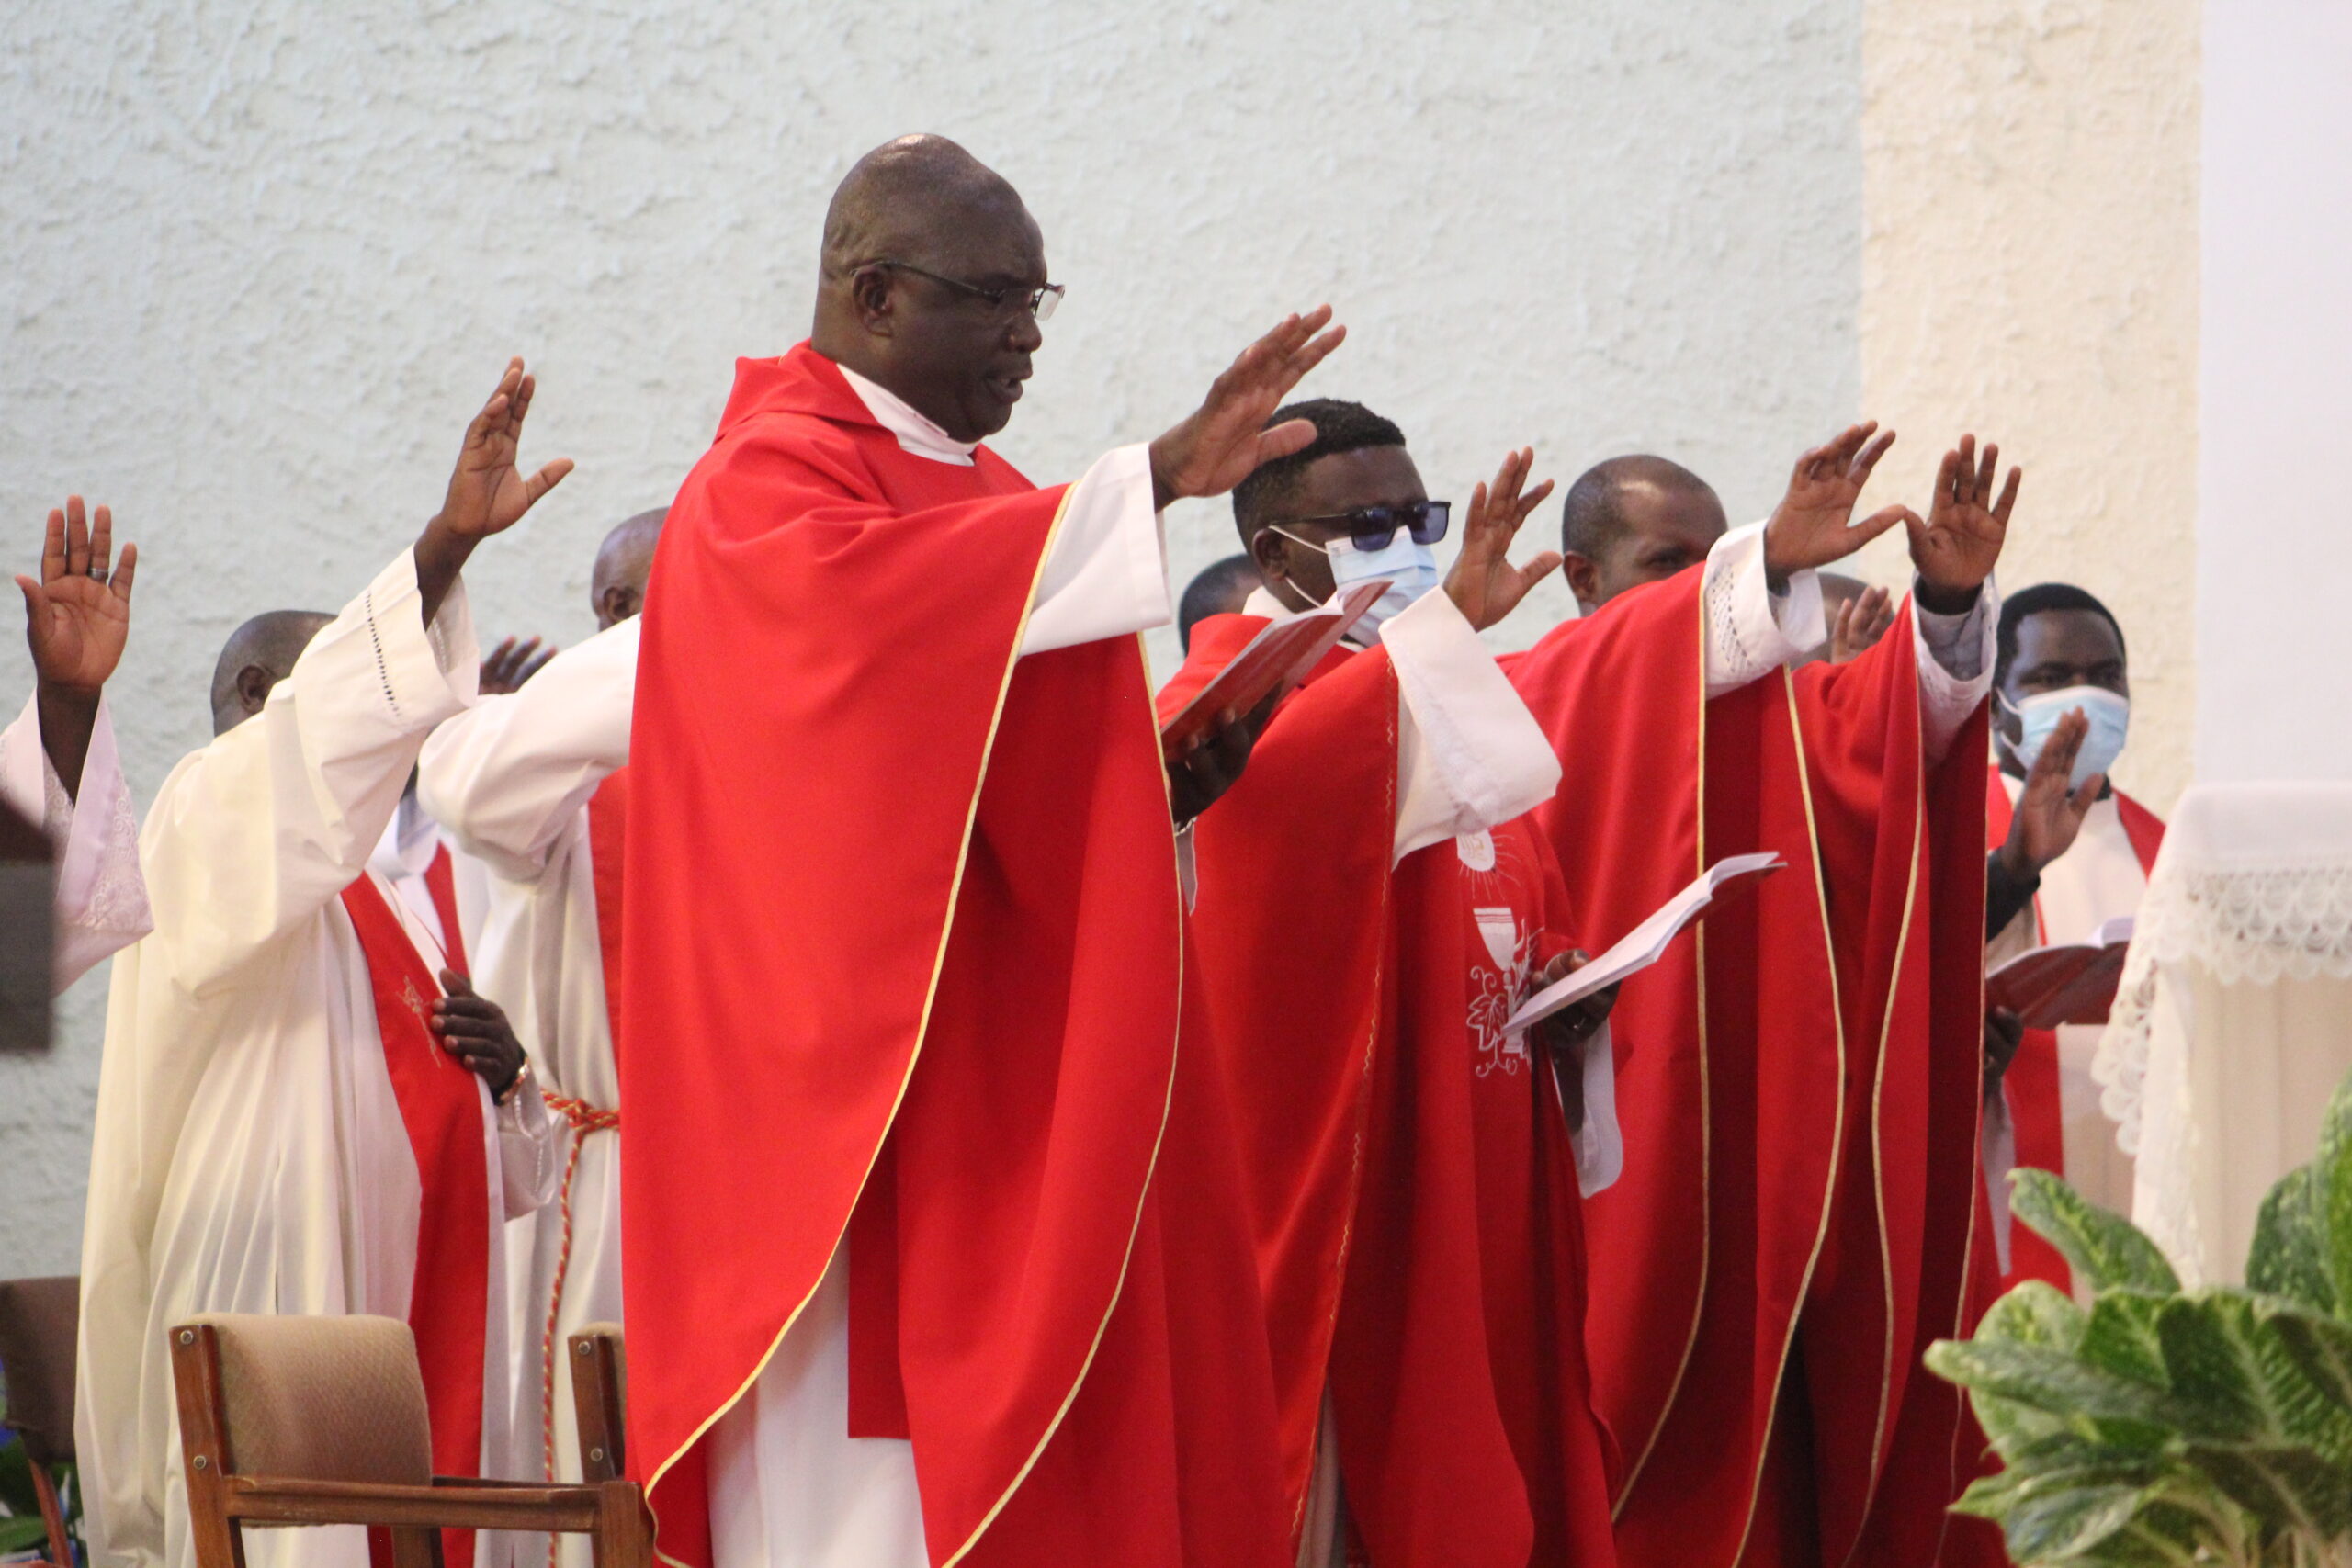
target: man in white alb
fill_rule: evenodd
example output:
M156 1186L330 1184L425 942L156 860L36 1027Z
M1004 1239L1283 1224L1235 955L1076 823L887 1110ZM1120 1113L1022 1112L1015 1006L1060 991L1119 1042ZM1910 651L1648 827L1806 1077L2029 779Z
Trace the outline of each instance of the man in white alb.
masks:
M140 840L156 930L116 964L101 1076L83 1261L77 1441L92 1548L104 1562L186 1568L192 1559L164 1334L195 1313L375 1314L406 1319L417 1335L439 1472L496 1473L509 1416L498 1224L542 1201L555 1174L548 1117L505 1021L445 963L434 928L367 868L431 728L472 700L479 657L458 572L479 542L513 525L571 467L560 459L526 479L514 457L534 386L516 359L469 430L441 511L356 599L322 626L297 614L249 622L223 651L213 742L183 760L162 786ZM266 1531L246 1548L275 1562L357 1568L367 1558L360 1530ZM477 1543L453 1531L444 1548L460 1568ZM481 1553L492 1565L506 1554L487 1536Z

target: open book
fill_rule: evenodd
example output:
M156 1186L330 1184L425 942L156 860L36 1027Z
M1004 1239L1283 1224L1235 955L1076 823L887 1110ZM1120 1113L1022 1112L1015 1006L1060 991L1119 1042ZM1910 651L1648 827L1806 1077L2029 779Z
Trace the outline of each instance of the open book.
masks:
M1302 681L1388 588L1386 578L1351 584L1323 605L1263 627L1217 675L1161 727L1162 755L1173 759L1196 737L1215 728L1221 715L1251 713L1269 694L1285 691Z
M1558 982L1529 997L1507 1021L1507 1030L1521 1030L1657 962L1678 933L1733 890L1746 888L1786 865L1776 852L1767 852L1728 857L1715 863L1645 919L1603 953Z
M2132 917L2123 915L2103 923L2086 942L2037 948L2018 955L1991 972L1986 980L1986 1003L2016 1010L2029 1029L2052 1029L2064 1024L2105 1024L2117 993L2133 926Z

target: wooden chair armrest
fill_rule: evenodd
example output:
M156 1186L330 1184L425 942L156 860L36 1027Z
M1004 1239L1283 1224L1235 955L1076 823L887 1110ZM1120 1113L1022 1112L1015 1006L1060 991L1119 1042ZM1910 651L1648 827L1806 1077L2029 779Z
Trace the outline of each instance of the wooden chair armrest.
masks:
M594 1529L600 1509L599 1489L584 1486L542 1486L525 1483L468 1484L461 1481L427 1486L324 1482L263 1476L232 1476L226 1479L224 1504L229 1517L256 1523L425 1526L447 1529L516 1529L582 1533Z

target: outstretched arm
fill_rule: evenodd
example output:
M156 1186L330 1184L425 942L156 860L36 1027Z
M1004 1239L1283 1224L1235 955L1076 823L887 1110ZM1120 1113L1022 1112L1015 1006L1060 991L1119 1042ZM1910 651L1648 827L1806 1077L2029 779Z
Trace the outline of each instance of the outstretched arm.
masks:
M628 761L640 621L634 616L563 652L518 692L487 698L437 728L424 746L419 769L419 799L467 851L511 879L530 880L539 875L562 832L604 780Z

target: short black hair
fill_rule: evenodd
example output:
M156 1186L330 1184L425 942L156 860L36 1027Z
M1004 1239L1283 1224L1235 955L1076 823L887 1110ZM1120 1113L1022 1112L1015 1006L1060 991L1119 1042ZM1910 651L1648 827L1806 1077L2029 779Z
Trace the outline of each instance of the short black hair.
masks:
M1627 531L1622 510L1622 492L1628 485L1645 481L1667 489L1713 493L1712 487L1691 470L1659 456L1634 454L1607 458L1588 469L1570 485L1563 502L1562 551L1597 561L1623 538Z
M1286 501L1296 493L1306 468L1320 457L1371 447L1406 446L1406 437L1397 424L1353 401L1315 398L1278 408L1266 421L1266 429L1295 419L1308 420L1317 428L1316 441L1295 454L1263 464L1243 479L1231 494L1237 527L1245 547L1250 545L1262 525L1261 520L1278 513Z
M2025 588L2004 600L1997 622L1994 685L2002 686L2018 652L2018 631L2025 618L2037 614L2071 611L2093 613L2105 619L2116 634L2119 649L2129 654L2122 628L2110 610L2089 592L2070 583L2046 582Z
M1181 647L1188 654L1191 631L1200 620L1235 610L1261 580L1251 557L1245 553L1223 558L1204 569L1191 580L1181 596L1177 620Z

